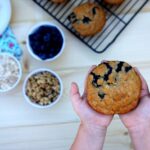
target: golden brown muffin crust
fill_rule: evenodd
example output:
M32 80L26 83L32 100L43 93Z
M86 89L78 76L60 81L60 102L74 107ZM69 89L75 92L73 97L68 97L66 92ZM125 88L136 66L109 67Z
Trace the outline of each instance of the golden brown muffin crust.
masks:
M105 0L103 1L109 4L118 5L124 2L124 0Z
M130 111L136 107L139 101L141 90L141 80L140 78L134 69L128 64L124 62L114 61L108 61L97 66L89 75L87 81L87 99L89 104L92 108L98 112L105 114L122 114L126 113Z
M81 5L76 7L68 18L71 21L72 25L74 28L80 35L85 36L90 36L94 35L102 30L105 24L106 20L106 16L104 10L98 5L94 3L92 3L86 2L88 3L81 4Z
M50 0L53 2L58 3L62 3L66 1L67 0Z

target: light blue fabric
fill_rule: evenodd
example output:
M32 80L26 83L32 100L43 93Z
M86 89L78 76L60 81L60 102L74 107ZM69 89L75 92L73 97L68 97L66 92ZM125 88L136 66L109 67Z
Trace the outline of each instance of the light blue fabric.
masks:
M10 27L8 27L4 33L2 34L4 35L0 35L0 53L5 52L9 53L16 57L16 58L20 60L23 54L23 53L15 37L15 36Z

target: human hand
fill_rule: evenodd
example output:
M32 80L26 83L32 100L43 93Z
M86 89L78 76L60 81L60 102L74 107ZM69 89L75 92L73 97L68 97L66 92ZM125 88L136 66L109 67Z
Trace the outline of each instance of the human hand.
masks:
M88 105L86 97L86 85L85 83L85 87L84 92L82 96L80 95L78 85L76 83L72 83L71 88L70 94L71 96L72 104L76 113L77 113L81 121L81 123L86 125L91 126L95 128L99 128L99 127L103 128L107 128L111 122L113 117L112 115L105 115L98 113L95 111ZM94 66L93 65L89 71L89 73L96 67ZM86 83L86 79L85 82Z
M147 84L145 80L138 70L136 68L136 71L139 75L141 79L142 83L142 88L140 100L138 107L134 110L126 114L120 115L119 115L121 120L125 126L130 130L128 131L132 130L136 129L136 130L142 126L143 128L149 126L150 128L150 96Z

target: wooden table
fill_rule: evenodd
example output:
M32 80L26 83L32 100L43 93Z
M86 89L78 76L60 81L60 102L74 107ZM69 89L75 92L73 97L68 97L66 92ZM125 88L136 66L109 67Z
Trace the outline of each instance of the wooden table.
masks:
M17 88L9 93L0 95L0 150L68 150L73 141L77 131L79 123L79 119L74 112L70 102L69 91L71 81L76 81L80 86L80 90L83 91L83 84L85 76L90 66L94 64L98 64L101 60L117 59L126 61L139 68L145 78L150 86L150 13L150 1L138 16L134 20L111 47L104 53L100 55L94 53L66 30L30 0L12 0L12 5L13 11L11 25L16 36L24 52L24 55L22 63L23 67L23 77L21 82ZM31 71L37 68L41 68L43 67L47 67L57 72L63 80L64 86L64 92L61 100L54 108L42 110L34 108L25 101L22 92L22 84L27 74ZM65 32L67 44L63 55L55 61L50 63L42 63L37 61L30 56L25 45L25 40L29 29L36 23L42 21L50 21L59 25ZM116 115L108 131L104 150L131 150L132 148L131 142L126 129L125 129L117 116Z

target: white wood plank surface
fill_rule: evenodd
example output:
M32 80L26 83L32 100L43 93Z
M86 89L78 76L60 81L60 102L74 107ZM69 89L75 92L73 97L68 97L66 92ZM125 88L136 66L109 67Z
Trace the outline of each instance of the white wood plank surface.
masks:
M0 136L3 137L0 142L0 149L7 150L11 149L12 150L26 150L30 149L43 150L68 150L71 145L76 134L78 127L79 123L75 122L69 122L71 123L61 124L46 125L40 126L27 126L8 128L1 128L0 131ZM107 134L106 143L104 147L105 150L111 150L114 148L115 150L124 149L122 150L131 149L130 138L129 140L128 134L127 132L118 119L115 119L112 123L109 129Z
M91 65L96 64L103 60L117 59L126 61L137 67L138 67L150 86L150 41L149 43L150 35L150 1L138 16L133 21L112 46L104 53L99 55L94 53L54 20L30 0L12 0L13 13L12 16L11 25L16 36L24 52L24 56L22 61L23 71L23 76L22 80L17 88L11 92L6 94L0 94L0 150L68 150L76 134L79 123L78 118L74 112L70 102L69 94L70 84L73 80L79 84L81 93L83 89L84 79L88 70ZM25 101L22 94L22 84L27 74L31 71L37 68L41 68L43 67L53 69L60 75L63 80L64 86L64 91L62 99L56 106L51 109L42 110L34 108ZM55 23L61 27L65 33L67 43L63 55L55 61L50 63L42 63L35 60L30 56L24 43L30 28L36 23L42 21L50 21ZM106 142L103 150L131 150L132 148L130 140L126 130L122 125L117 116L115 118L108 131ZM28 68L24 67L27 62Z

